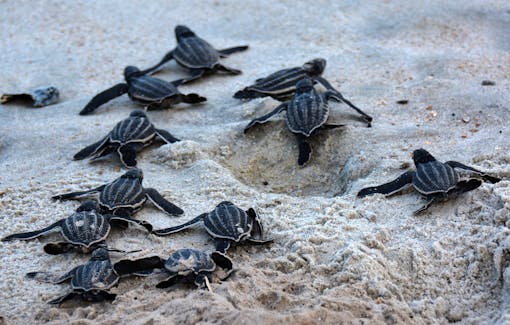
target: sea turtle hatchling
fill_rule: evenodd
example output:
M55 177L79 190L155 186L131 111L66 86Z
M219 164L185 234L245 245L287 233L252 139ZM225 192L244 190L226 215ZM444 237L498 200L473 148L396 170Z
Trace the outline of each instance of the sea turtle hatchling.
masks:
M62 296L47 302L50 304L60 304L64 301L79 297L86 301L93 302L99 302L107 300L114 300L117 295L108 291L119 283L120 276L130 274L137 274L135 271L131 272L128 267L124 267L121 272L114 270L106 247L99 247L93 251L90 260L85 264L78 266L61 276L56 276L47 272L33 272L27 273L27 278L32 278L38 281L57 284L62 283L70 279L71 281L71 290Z
M137 166L136 156L137 152L141 151L144 147L148 146L158 137L168 144L180 141L167 131L155 128L143 110L135 110L125 119L121 121L101 140L86 147L74 155L74 160L80 160L91 157L94 159L100 158L113 152L117 152L122 162L126 167L131 168Z
M191 93L186 95L179 92L176 84L160 79L146 75L137 68L133 66L127 66L124 70L125 83L120 83L94 96L84 108L80 111L79 115L86 115L92 113L100 106L115 98L127 93L131 100L145 105L147 110L168 108L182 102L191 104L205 102L206 98L194 93Z
M186 83L201 77L206 73L221 72L236 75L242 72L236 69L230 68L219 63L220 59L228 56L233 53L246 50L249 46L239 46L221 50L217 50L207 42L198 36L186 26L180 25L175 27L175 35L177 40L177 44L176 48L166 54L160 62L154 66L144 70L143 73L154 73L163 65L174 58L177 63L191 72L191 76L187 78L177 80L173 82L176 85Z
M307 62L301 67L297 67L280 70L264 78L257 79L254 84L247 87L235 93L233 97L235 98L249 100L256 98L265 97L269 96L279 101L286 101L291 100L295 92L297 82L305 78L309 78L320 83L329 90L336 91L327 80L321 77L326 65L326 60L321 58L317 58ZM345 99L342 100L352 107L354 105Z
M313 80L306 78L297 83L296 88L296 92L292 100L283 103L269 113L253 120L244 128L244 134L255 125L265 123L272 117L286 110L286 120L289 130L296 135L299 149L298 164L303 167L311 158L312 149L307 139L315 133L319 128L324 129L330 129L342 126L342 124L333 124L327 123L329 115L329 107L328 102L330 99L338 102L343 102L344 100L337 91L329 90L323 93L318 93L314 88ZM357 108L353 107L360 114L370 127L372 118L368 115Z
M34 89L27 93L6 94L0 95L0 104L8 103L14 101L31 101L34 107L41 107L51 105L56 103L59 99L59 92L57 88L53 86L47 86L45 87L39 87Z
M53 196L54 199L64 200L73 199L78 199L82 197L99 194L98 203L101 212L106 213L123 216L130 216L140 210L148 199L159 209L171 215L178 215L183 214L183 210L165 199L153 188L146 188L142 187L143 173L140 169L132 169L110 183L105 184L93 189L84 191L72 192L59 195Z
M220 203L210 212L204 213L193 219L183 224L169 228L152 231L155 235L164 236L175 233L188 228L200 222L202 222L210 236L214 239L216 250L221 253L225 253L231 245L246 241L256 244L263 244L272 242L272 239L264 239L263 228L260 220L254 209L251 208L245 211L236 206L231 202L225 201Z
M423 149L418 149L413 152L413 158L416 170L407 171L394 180L390 182L377 186L364 188L356 196L361 197L377 193L388 195L394 194L412 185L416 190L426 198L427 203L419 209L414 212L415 215L427 209L431 204L440 200L444 200L454 195L473 190L480 186L483 180L493 183L497 183L501 179L489 175L483 172L455 161L448 161L444 163L437 161L430 153ZM470 174L466 177L462 177L459 173L461 170Z
M59 231L64 238L65 242L50 243L45 245L44 249L46 253L55 255L67 252L73 250L77 250L84 253L87 253L96 249L98 245L103 245L111 230L110 222L113 220L118 220L126 222L135 223L146 228L149 232L152 231L152 227L148 222L136 220L129 217L103 214L96 211L97 205L95 201L85 201L71 216L57 221L49 226L40 230L28 232L12 234L2 239L2 241L11 241L16 239L25 240L33 239L53 232Z
M210 286L211 276L218 266L224 270L225 274L221 280L225 280L232 272L232 261L226 256L218 252L214 252L210 254L194 249L186 249L180 249L172 253L166 260L158 256L154 256L135 260L122 260L114 264L114 269L120 273L146 272L155 269L164 269L169 276L167 279L157 284L156 288L167 288L181 282L188 283L195 283L198 288L212 290Z

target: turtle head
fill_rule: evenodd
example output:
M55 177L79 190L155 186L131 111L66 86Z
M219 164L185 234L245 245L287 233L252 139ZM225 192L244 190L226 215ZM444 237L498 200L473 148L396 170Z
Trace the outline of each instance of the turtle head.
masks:
M142 170L138 169L135 168L135 169L130 170L120 177L123 178L134 179L138 179L141 181L143 178L143 174Z
M301 94L299 93L303 93L310 92L313 88L313 82L311 79L307 78L304 79L299 81L296 85L296 93Z
M147 118L147 116L145 112L142 110L138 109L136 110L135 110L130 113L130 117L136 117Z
M124 77L127 81L128 80L133 77L136 76L137 73L141 71L136 67L134 66L126 66L124 70Z
M414 150L412 155L415 165L431 162L436 160L429 152L424 149L420 149L422 148L415 150Z
M232 202L228 201L224 201L220 202L217 206L217 207L225 205L234 205Z
M317 58L312 60L305 63L302 67L309 75L314 76L320 76L323 72L326 66L326 60L321 58Z
M175 35L178 41L184 38L196 36L194 35L196 34L192 31L186 26L182 25L179 25L175 27Z
M76 211L78 212L87 211L92 211L97 209L97 205L96 201L90 200L86 200L88 201L85 201L78 207Z
M90 261L91 260L94 261L100 261L109 260L109 254L106 245L102 245L97 248L92 252Z

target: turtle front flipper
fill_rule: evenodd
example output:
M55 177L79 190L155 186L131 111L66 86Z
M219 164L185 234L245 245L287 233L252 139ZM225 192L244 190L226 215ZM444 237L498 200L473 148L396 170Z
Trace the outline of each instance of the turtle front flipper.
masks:
M143 258L135 260L122 260L114 264L113 268L119 276L123 275L132 274L150 271L154 269L160 269L164 268L165 261L158 256L153 256L151 257Z
M221 64L217 64L215 68L217 71L227 73L227 74L238 75L242 73L242 71L240 70L228 67Z
M327 90L323 95L327 101L328 100L331 99L338 102L343 102L359 113L367 123L367 127L371 127L371 122L373 118L364 112L342 96L341 93L335 90Z
M326 89L336 93L341 97L343 98L343 97L340 92L336 89L324 78L320 76L316 76L316 77L312 78L317 81L325 87Z
M247 45L243 45L245 46L239 46L218 50L218 52L222 58L229 56L231 54L238 52L244 51L248 49L250 47Z
M101 153L109 143L110 136L109 135L107 136L101 140L88 146L81 150L73 156L74 161L75 160L82 160L86 158L94 156Z
M248 130L257 124L261 124L266 123L269 119L275 115L276 115L287 109L288 105L288 103L282 103L272 111L271 112L260 117L252 120L244 129L244 133L246 134Z
M312 148L306 137L300 134L296 134L296 136L298 144L299 153L298 158L298 165L302 167L310 160L312 152Z
M444 163L448 165L450 165L453 169L457 168L474 172L482 177L484 180L494 184L500 181L501 181L501 179L487 174L481 171L456 161L448 161Z
M79 266L74 268L70 271L61 276L55 276L54 274L47 272L30 272L26 274L27 279L28 278L33 279L39 282L57 284L64 282L70 279L74 276L75 272L79 267Z
M148 199L159 209L171 215L180 215L184 213L184 211L180 208L167 200L158 192L155 189L151 188L144 188L145 192Z
M137 220L129 217L128 216L110 215L106 215L104 216L108 218L108 220L120 220L137 224L140 226L144 227L146 229L150 232L152 232L153 228L153 227L149 222L141 220Z
M158 72L159 72L159 68L165 64L173 59L173 51L170 51L155 65L151 67L141 71L140 72L141 76L143 74L154 74Z
M77 199L83 197L88 196L92 194L101 192L106 186L106 184L105 184L91 190L81 191L71 192L53 196L52 198L58 200L62 200Z
M115 98L127 93L129 88L128 84L124 83L120 83L100 93L93 97L85 107L80 111L79 115L86 115L91 113L95 110L100 106Z
M191 93L189 94L180 94L180 98L182 102L190 104L199 103L207 101L207 97L203 97L195 93Z
M172 276L166 280L160 282L155 286L158 288L167 288L172 286L178 283L183 281L186 278L183 276L179 275L175 275L173 276Z
M176 226L163 229L161 229L153 231L153 234L160 236L163 236L175 233L188 228L198 223L203 221L203 219L209 214L207 213L203 213L195 218L183 224Z
M165 130L161 129L155 129L156 135L168 144L176 142L181 141L181 140L175 137L169 132Z
M390 182L377 186L364 188L358 192L357 196L362 197L378 193L387 195L391 195L401 191L405 188L412 185L413 179L414 171L407 171L394 180Z
M72 251L76 248L76 245L71 243L63 242L59 242L57 243L49 243L44 246L44 251L48 254L53 255L57 255L65 253Z
M68 300L70 300L76 297L78 297L81 295L78 293L76 293L72 291L62 296L52 300L48 301L48 304L57 305L59 305L64 302Z
M66 219L62 219L52 224L51 225L40 230L22 233L19 233L13 234L3 238L2 241L9 241L17 239L24 240L26 240L33 239L51 232L60 231L62 228L62 222Z
M136 167L137 164L136 157L137 150L139 146L137 144L131 143L127 143L129 144L122 145L118 147L117 151L119 155L121 162L128 168L132 168Z

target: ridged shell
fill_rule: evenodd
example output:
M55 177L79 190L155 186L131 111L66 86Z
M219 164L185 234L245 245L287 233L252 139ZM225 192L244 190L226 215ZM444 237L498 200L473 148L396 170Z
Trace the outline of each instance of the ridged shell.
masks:
M198 37L186 37L179 42L173 53L174 59L180 64L187 68L193 69L194 68L207 68L212 69L219 61L219 57L218 53L209 43Z
M179 93L178 89L172 84L163 80L155 78L148 76L142 76L133 78L129 82L129 90L128 94L133 100L148 104L153 102L157 102L167 97L175 95Z
M296 68L284 69L276 72L248 87L245 89L256 91L262 93L271 95L275 97L284 99L292 96L296 89L296 83L308 76L304 69L297 67Z
M141 117L129 117L119 122L113 129L110 134L110 141L114 142L118 142L123 144L132 141L137 141L146 142L152 139L155 135L155 129L153 125L147 118Z
M221 204L208 214L206 218L204 218L204 225L209 234L214 237L227 239L238 242L248 237L252 227L252 221L244 211L232 204Z
M103 261L89 261L87 264L79 266L75 271L71 283L73 289L81 289L87 291L96 289L101 290L105 290L110 288L117 284L119 277L118 275L114 273L111 263L108 259Z
M105 186L105 187L100 194L99 199L99 203L111 210L122 207L135 208L141 206L147 199L141 183L138 179L126 178L120 178Z
M433 162L424 163L417 165L416 173L413 176L413 185L421 194L445 193L454 188L458 182L458 175L452 167L437 161L431 161Z
M216 267L216 265L209 255L201 251L193 249L179 249L170 255L170 257L166 260L165 264L165 268L170 272L175 274L186 275L192 272L194 273L198 273L202 271L208 271L212 272Z
M308 137L312 134L313 131L321 126L327 121L329 114L329 107L327 101L325 101L323 97L316 93L317 92L313 89L309 92L296 95L289 103L286 116L287 125L290 130L295 133L300 133Z
M89 247L94 244L103 240L107 237L111 228L108 220L103 216L94 211L81 211L83 212L78 212L65 219L62 224L62 234L70 243L82 245Z

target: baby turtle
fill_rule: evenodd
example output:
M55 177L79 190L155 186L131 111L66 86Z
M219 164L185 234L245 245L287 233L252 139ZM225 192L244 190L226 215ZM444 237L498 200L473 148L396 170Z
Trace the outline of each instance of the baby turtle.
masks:
M14 101L28 101L32 102L34 107L41 107L51 105L59 101L59 92L57 88L52 86L48 86L46 87L40 87L34 89L28 93L4 94L0 96L0 104L3 104Z
M117 152L122 162L126 167L131 168L137 166L136 156L137 152L141 151L144 147L148 146L158 137L168 144L180 141L167 131L155 128L148 118L144 111L140 110L136 110L131 113L129 117L119 122L108 135L101 140L83 149L73 156L74 160L81 160L90 157L94 159L100 158L113 152Z
M263 228L260 219L252 207L246 211L239 208L230 202L224 201L217 205L213 211L202 214L188 222L181 225L164 229L154 231L154 235L163 236L175 233L188 228L202 221L207 231L214 239L217 252L225 253L229 248L232 243L236 244L245 241L255 244L264 244L274 241L271 239L263 239Z
M342 126L341 124L329 124L327 121L329 114L329 107L328 102L330 99L338 102L346 102L338 92L330 90L320 94L314 89L313 80L306 78L297 83L296 88L296 92L291 101L283 103L271 112L253 120L245 127L244 133L257 124L261 124L266 123L269 119L287 109L286 119L289 130L296 135L298 143L299 151L298 162L299 166L304 166L310 159L312 151L311 146L307 140L317 129L330 129ZM357 108L352 106L357 112L361 114L370 128L372 118Z
M63 200L74 199L78 199L82 197L99 194L98 204L101 212L106 213L123 216L130 216L140 210L148 199L159 209L171 215L178 215L183 214L183 210L165 199L154 188L146 188L142 187L143 173L140 169L132 169L127 172L112 182L105 184L93 189L84 191L73 192L54 196L53 198Z
M388 195L394 194L412 185L416 190L426 198L427 203L419 209L414 212L415 215L427 209L431 204L440 200L444 200L454 195L473 190L480 186L483 180L493 183L500 182L499 178L488 175L483 172L455 161L449 161L442 163L436 160L430 153L423 149L418 149L413 152L413 158L416 169L416 171L411 170L404 173L394 180L379 186L363 188L356 196L361 197L377 193ZM460 177L459 170L467 171L470 175L467 177Z
M191 76L187 78L177 80L173 82L176 85L186 83L201 77L207 73L222 72L235 75L240 74L240 70L230 68L220 64L220 58L224 58L233 53L246 50L249 46L239 46L221 50L217 50L204 40L198 36L186 26L180 25L175 27L175 33L177 41L177 47L166 54L160 62L154 66L143 71L143 73L153 73L160 67L169 61L175 59L177 63L191 72Z
M128 222L135 223L146 228L151 233L152 227L148 222L136 220L126 216L104 215L96 211L97 205L95 201L86 201L79 206L75 213L68 217L60 220L40 230L29 232L13 234L2 239L2 241L11 241L16 239L25 240L33 239L53 232L59 231L64 238L66 242L49 243L44 246L45 252L52 255L64 253L74 249L84 253L88 253L104 243L111 230L110 222L113 220L120 220L124 222Z
M295 93L297 83L305 78L309 78L316 82L320 83L329 90L336 91L327 80L321 77L326 65L326 60L321 58L317 58L307 62L301 67L297 67L280 70L264 78L257 79L254 84L243 89L234 94L234 98L249 100L256 98L265 97L269 96L279 101L287 101L291 99ZM352 104L344 99L344 100L348 105L353 106Z
M58 284L71 279L71 291L62 296L47 302L50 304L60 304L75 297L81 297L83 300L91 302L100 302L106 300L112 301L116 298L116 294L110 293L108 290L117 285L121 275L124 275L137 272L132 272L125 266L122 271L125 273L114 270L106 247L99 247L92 252L92 256L87 264L77 266L62 276L56 276L47 272L33 272L27 273L27 277L36 279L37 281Z
M205 102L206 98L193 93L187 95L180 93L177 88L177 84L168 82L151 76L147 76L136 67L132 66L128 66L124 70L125 83L120 83L94 96L86 106L82 110L79 114L84 115L90 114L100 106L115 98L127 93L131 100L146 105L146 110L161 109L168 108L182 102L191 104Z
M169 278L157 284L156 288L167 288L181 282L188 283L195 283L199 288L211 291L210 282L212 282L211 276L217 266L225 270L226 274L221 280L225 280L232 272L232 261L223 254L216 252L210 254L194 249L179 249L173 253L166 260L158 256L154 256L135 260L123 260L115 263L114 268L117 272L123 273L130 272L146 272L155 269L163 269L169 274Z

